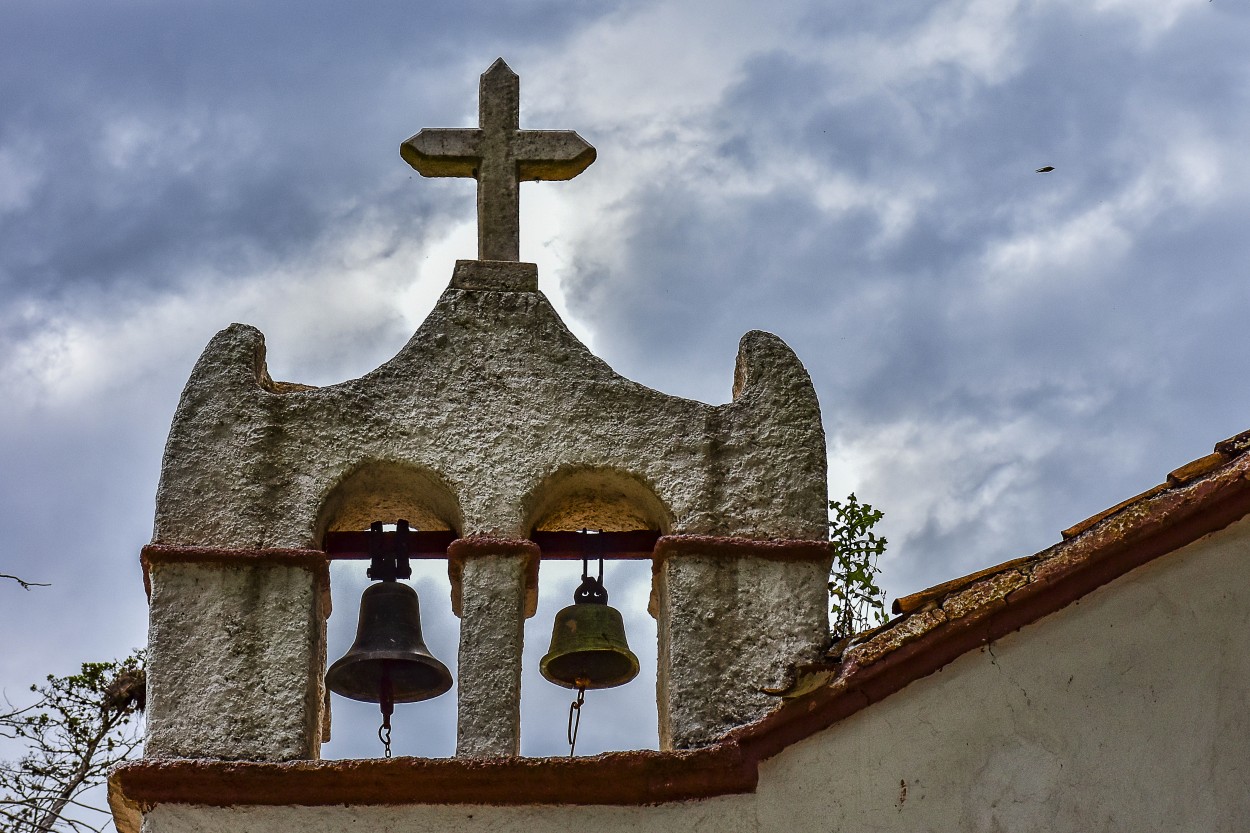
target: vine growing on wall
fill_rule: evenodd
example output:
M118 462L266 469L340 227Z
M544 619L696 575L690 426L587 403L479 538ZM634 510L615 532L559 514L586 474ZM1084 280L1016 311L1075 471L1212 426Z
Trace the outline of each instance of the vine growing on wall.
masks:
M885 550L888 541L874 532L873 528L885 515L868 503L861 503L853 492L843 501L830 500L830 539L835 546L829 586L832 608L831 634L836 641L884 623L886 619L885 593L877 583L879 573L878 560Z

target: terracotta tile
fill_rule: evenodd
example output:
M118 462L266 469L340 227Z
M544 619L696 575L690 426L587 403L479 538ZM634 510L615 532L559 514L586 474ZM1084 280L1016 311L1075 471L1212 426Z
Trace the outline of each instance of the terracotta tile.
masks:
M942 608L949 620L960 618L971 612L1001 601L1012 591L1028 583L1027 576L1016 570L1010 570L981 581L964 590L949 597L943 602Z
M1212 471L1228 462L1229 457L1219 451L1193 461L1169 473L1168 478L1169 484L1174 486L1186 483Z
M1132 497L1094 515L1062 531L1061 535L1065 540L1079 535L1103 520L1119 512L1130 505L1154 496L1170 487L1170 483L1163 483Z

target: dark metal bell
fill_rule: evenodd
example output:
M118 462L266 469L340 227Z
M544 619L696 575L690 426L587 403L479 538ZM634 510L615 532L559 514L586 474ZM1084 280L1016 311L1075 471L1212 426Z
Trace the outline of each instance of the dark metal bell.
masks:
M415 702L439 696L451 688L452 678L448 668L430 653L422 638L418 597L413 587L396 581L384 581L370 586L362 594L356 640L347 653L332 665L326 675L326 685L331 691L354 700L376 703L383 703L385 685L391 689L390 701L396 703Z
M575 603L557 612L549 651L541 660L540 671L547 680L570 689L599 689L615 687L627 683L639 673L639 660L628 647L622 617L619 611L607 605L607 594L600 580L584 576L582 584L575 593Z

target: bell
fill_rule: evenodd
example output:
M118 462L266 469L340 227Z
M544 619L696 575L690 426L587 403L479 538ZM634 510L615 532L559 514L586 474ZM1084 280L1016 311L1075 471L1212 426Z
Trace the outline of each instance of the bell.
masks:
M414 589L406 584L392 580L370 585L362 595L356 640L347 653L332 665L326 675L326 685L332 691L347 698L367 702L385 704L415 702L439 696L451 688L452 678L448 668L431 654L422 639L418 596Z
M540 671L547 680L570 689L599 689L620 686L632 680L639 672L639 661L628 647L621 613L607 604L607 593L600 578L590 577L584 573L581 586L574 593L574 604L559 611L556 617L549 651L541 660Z

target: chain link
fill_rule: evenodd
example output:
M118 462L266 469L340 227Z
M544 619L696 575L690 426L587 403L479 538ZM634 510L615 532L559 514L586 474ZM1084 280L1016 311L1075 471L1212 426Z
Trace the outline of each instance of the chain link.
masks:
M580 725L581 709L585 701L585 685L578 686L577 698L570 705L567 736L570 746L569 758L574 756L575 747L578 731Z
M392 757L391 742L391 727L388 725L389 721L385 721L378 731L378 736L384 747L384 756L388 758Z

